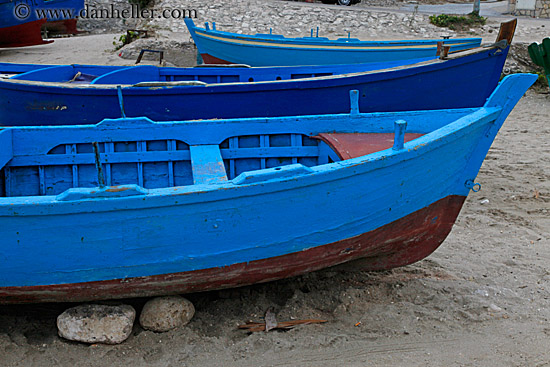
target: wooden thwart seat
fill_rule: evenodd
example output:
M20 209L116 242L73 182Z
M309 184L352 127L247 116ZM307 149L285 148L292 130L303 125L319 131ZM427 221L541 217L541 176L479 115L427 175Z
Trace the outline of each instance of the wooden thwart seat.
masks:
M193 180L194 184L205 184L222 183L228 180L219 145L190 145L190 153L192 168Z

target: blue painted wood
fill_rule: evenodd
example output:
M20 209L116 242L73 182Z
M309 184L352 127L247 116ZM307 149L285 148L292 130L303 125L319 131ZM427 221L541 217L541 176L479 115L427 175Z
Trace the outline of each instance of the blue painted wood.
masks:
M108 120L94 126L6 128L0 131L0 141L12 140L12 160L3 159L4 189L0 200L0 292L7 287L62 284L138 277L221 267L289 254L353 237L390 223L451 195L466 196L470 190L465 183L474 179L489 147L506 116L537 76L516 74L505 78L483 107L451 110L339 115L175 122L156 122L143 118ZM393 131L395 120L407 120L407 132L417 132L425 135L406 143L401 150L388 149L364 156L326 164L299 162L303 149L317 148L320 156L326 149L313 136L322 133L376 133ZM217 165L211 176L219 177L220 155L212 153L218 144L226 167L232 150L248 149L244 171L224 183L207 184L208 170L194 165ZM113 186L98 189L91 142L98 142L101 162L111 164ZM282 159L277 167L255 169L268 149L284 147L293 150L298 163ZM109 154L136 154L124 160L111 161ZM174 188L169 181L168 161L173 162ZM192 172L202 171L199 184L193 184ZM0 144L1 158L11 155L6 145ZM191 157L171 156L173 152L187 152L191 149ZM197 145L206 156L193 158ZM76 164L79 177L77 182L72 176ZM157 160L146 161L141 158L148 154ZM78 153L88 160L73 160ZM40 192L42 176L46 194ZM56 156L65 156L62 162L54 160Z
M159 73L159 81L170 76L176 83L194 75L191 79L206 82L216 79L213 84L199 85L158 85L142 86L122 85L126 117L145 116L157 121L217 118L268 117L350 112L349 90L358 90L358 109L362 112L454 108L482 106L497 84L509 48L490 47L452 56L446 60L435 60L377 71L351 72L347 74L301 79L306 70L312 76L335 70L336 66L312 68L306 67L294 69L276 68L268 70L261 68L221 68L209 70L201 68L168 70L143 67L124 69L110 73L111 83L129 77L129 72L136 71L135 77L131 82L152 80L144 76L145 72ZM117 85L88 85L26 81L30 74L0 81L0 126L43 125L60 125L96 123L105 118L116 118L121 117L117 93ZM261 74L263 78L272 77L272 82L242 82L218 83L219 78L229 75L254 78ZM48 69L35 72L48 74ZM275 80L281 75L288 80ZM348 71L358 67L349 66ZM114 75L120 72L120 79Z
M395 130L394 143L392 149L397 150L403 149L404 145L405 132L407 125L406 121L402 120L397 120L395 123Z
M284 179L295 178L302 175L312 174L314 172L311 168L307 167L302 164L292 164L287 166L281 167L268 168L259 170L245 171L233 180L234 185L241 185L257 183L277 179L277 180Z
M2 167L9 161L13 158L12 136L11 131L7 131L0 134L0 145L2 148L0 151L0 167Z
M223 183L227 181L227 176L219 145L215 144L216 145L193 145L189 146L193 177L193 183L196 185L206 185L218 183Z
M142 196L147 195L149 191L137 185L118 185L117 187L87 188L81 188L83 187L69 189L60 194L55 197L56 201L62 202L63 201L72 201L89 200L104 199L123 198L133 196Z
M66 82L72 79L76 73L73 65L61 65L57 66L50 66L45 68L41 68L34 70L29 71L12 77L14 79L19 79L25 77L30 78L26 80L30 80L52 82L56 81L59 82Z
M9 63L0 63L0 74L11 74L13 79L21 79L28 78L28 80L40 80L45 81L41 78L47 78L51 77L56 78L52 81L58 81L62 82L70 80L79 72L91 75L100 76L106 73L128 67L115 66L93 65L81 65L79 64L69 65L72 69L72 75L64 80L59 72L65 69L58 67L66 67L67 65L30 64ZM19 74L25 74L24 76Z
M436 56L437 42L444 42L445 46L450 46L452 52L477 47L481 44L481 38L414 40L386 41L361 41L356 39L346 38L331 40L321 37L286 38L280 35L266 34L246 35L207 29L196 27L191 18L185 18L185 23L204 61L211 64L224 63L246 64L254 66L339 64L362 63L392 61Z
M54 66L52 65L47 65L29 64L7 63L0 63L0 74L9 74L11 75L24 73L42 68Z

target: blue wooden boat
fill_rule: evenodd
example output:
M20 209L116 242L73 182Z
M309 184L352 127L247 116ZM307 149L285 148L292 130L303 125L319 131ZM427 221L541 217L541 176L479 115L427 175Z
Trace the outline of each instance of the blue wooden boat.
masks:
M343 113L349 109L348 92L352 89L360 90L359 103L362 112L374 112L471 107L482 106L498 82L509 48L505 39L494 45L453 54L443 59L435 59L409 65L402 65L380 70L359 71L366 66L357 65L290 68L249 68L243 67L174 69L149 66L130 67L104 73L99 76L90 76L79 66L63 66L41 69L20 74L8 79L0 79L0 126L89 124L99 122L104 118L116 118L121 116L118 101L119 86L124 99L126 115L130 117L147 117L156 121L216 118L265 117ZM347 74L337 74L345 70Z
M76 18L84 7L84 0L0 0L0 48L30 46L54 42L42 40L41 28L55 29L63 33L72 34L76 33Z
M314 37L312 32L310 37L290 38L275 34L266 34L246 35L216 30L215 23L212 23L213 28L209 29L209 24L205 22L205 28L198 28L190 17L184 20L202 58L205 64L247 64L253 66L310 65L364 63L392 61L436 56L438 41L449 47L451 52L459 51L477 47L481 45L481 38L436 39L424 40L372 41L363 41L353 38L343 38L332 40L322 37Z
M297 275L361 258L368 269L387 269L412 263L431 254L447 236L470 190L479 190L475 178L485 156L502 123L527 88L537 79L536 75L518 74L506 77L481 108L365 114L358 111L359 91L351 91L351 110L350 114L178 122L154 122L145 118L108 119L94 126L4 128L0 133L0 239L0 303L74 301L184 293L246 285Z

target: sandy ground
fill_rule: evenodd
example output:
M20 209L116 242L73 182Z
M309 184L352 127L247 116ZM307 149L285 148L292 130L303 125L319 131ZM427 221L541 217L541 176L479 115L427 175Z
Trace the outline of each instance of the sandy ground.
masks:
M0 62L32 63L55 64L85 64L124 65L134 65L135 60L129 60L120 58L115 50L114 42L119 43L118 39L120 34L96 34L54 39L54 43L29 47L5 49L0 49ZM143 63L148 63L144 59Z
M190 324L183 328L162 334L145 331L136 325L129 340L118 346L94 345L90 346L66 341L57 336L55 321L58 314L71 305L0 306L0 366L41 366L52 365L75 366L337 366L550 366L550 124L550 95L529 91L509 117L493 145L476 180L483 185L482 191L470 195L450 236L434 254L419 263L388 272L366 273L347 267L326 270L287 280L232 290L188 295L198 311ZM112 52L113 34L86 36L86 52L81 47L82 37L58 40L52 45L0 51L0 61L27 62L132 64ZM249 334L236 328L250 319L259 321L268 307L273 307L279 320L322 318L328 320L326 324L301 326L289 331ZM146 300L127 300L139 311Z

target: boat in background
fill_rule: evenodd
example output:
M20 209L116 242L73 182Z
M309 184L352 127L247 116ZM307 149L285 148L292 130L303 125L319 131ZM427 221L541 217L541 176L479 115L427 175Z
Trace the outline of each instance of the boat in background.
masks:
M37 18L29 5L25 2L21 2L19 7L21 14L19 18L15 16L16 6L18 6L14 0L0 0L0 48L9 47L19 47L36 45L50 43L54 41L46 41L42 39L41 28L48 21L44 18Z
M380 62L435 57L438 49L438 41L450 47L450 52L461 51L481 46L481 38L438 39L423 40L369 41L363 41L353 38L342 38L333 40L323 37L313 37L313 29L310 37L290 38L271 33L267 34L246 35L216 30L215 22L210 29L207 22L204 29L196 26L191 18L184 18L185 23L205 64L247 64L253 66L315 65L328 64L344 64Z
M148 65L117 66L109 65L84 65L80 64L64 65L0 63L0 74L17 79L24 80L69 82L78 73L89 75L93 84L126 84L147 81L181 81L228 82L272 81L286 79L297 79L309 77L353 73L377 70L413 64L435 59L435 57L412 60L402 60L394 62L341 65L288 66L280 67L251 67L247 65L208 65L204 64L192 67L164 67ZM118 71L104 78L98 79L113 71ZM220 80L215 76L220 75ZM227 77L221 77L222 73Z
M104 118L120 118L119 94L123 96L125 114L129 117L146 117L158 121L216 118L266 117L344 113L349 109L348 94L351 89L359 90L359 106L363 112L385 112L424 109L438 109L482 106L499 81L509 48L506 38L493 45L455 53L442 58L379 70L359 71L361 65L336 66L332 65L295 68L258 68L240 67L210 68L161 68L153 66L139 66L123 68L109 72L105 68L97 72L106 72L99 76L90 76L77 66L62 66L40 69L20 74L8 79L0 79L0 126L64 125L98 123Z
M156 123L143 117L106 120L94 126L4 128L0 135L0 303L62 302L186 293L247 285L289 277L358 259L367 270L389 269L419 261L434 251L448 235L470 190L479 190L475 178L495 136L513 107L538 76L529 74L506 76L482 108L364 114L359 112L359 91L351 91L350 114Z
M56 33L71 34L77 33L76 26L76 17L84 7L84 0L23 0L19 1L11 0L0 0L0 48L32 46L35 45L45 44L53 42L52 40L43 40L42 35L42 29L55 29Z

